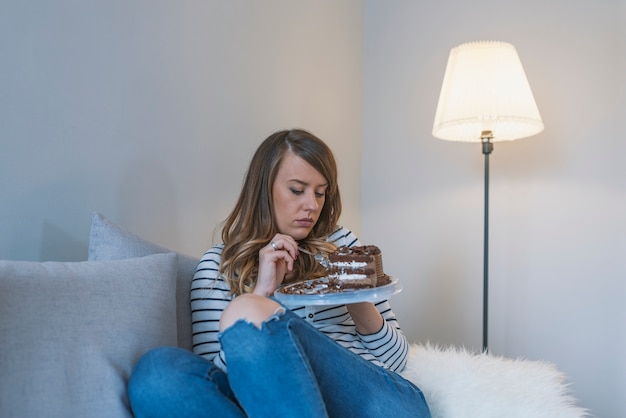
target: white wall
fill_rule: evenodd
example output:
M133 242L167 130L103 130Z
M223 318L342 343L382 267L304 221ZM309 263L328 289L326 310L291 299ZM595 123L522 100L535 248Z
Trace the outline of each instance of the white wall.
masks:
M297 127L307 128L330 143L341 166L340 177L345 203L343 221L358 232L360 227L360 178L363 5L362 1L207 1L108 1L90 2L64 0L52 2L3 2L0 8L0 203L0 258L34 260L76 260L85 259L91 212L95 209L147 239L193 255L201 255L213 241L213 230L233 206L252 152L266 136L278 129Z
M626 2L572 0L511 2L446 0L440 2L366 1L362 240L379 244L385 255L385 269L402 280L405 290L394 299L394 308L411 340L444 344L458 344L480 351L482 331L483 159L480 145L440 141L430 134L449 49L467 41L500 40L516 45L547 128L538 136L510 143L497 143L491 156L490 257L490 348L493 354L551 361L568 374L577 397L599 417L626 417L623 400L626 396L626 191L626 142L622 128L626 113Z

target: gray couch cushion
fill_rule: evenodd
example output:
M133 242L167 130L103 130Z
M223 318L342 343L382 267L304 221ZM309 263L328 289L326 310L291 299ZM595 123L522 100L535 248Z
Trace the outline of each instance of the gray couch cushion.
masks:
M0 417L118 417L131 416L126 393L127 380L136 361L151 347L176 344L176 331L174 295L177 266L175 253L114 261L52 262L0 261Z
M88 260L112 260L136 257L159 253L173 252L172 250L150 242L132 233L111 221L101 214L93 212L90 234ZM194 273L199 263L199 259L178 252L178 267L176 293L176 305L178 329L178 346L191 351L192 347L191 312L190 303L190 288Z

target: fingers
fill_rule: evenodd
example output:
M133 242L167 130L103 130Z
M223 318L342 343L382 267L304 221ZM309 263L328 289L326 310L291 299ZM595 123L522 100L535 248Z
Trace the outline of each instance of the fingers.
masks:
M297 242L290 235L276 234L272 240L259 250L259 268L255 290L265 295L270 294L281 284L287 272L293 271L295 258L298 256Z
M262 249L262 251L265 250L269 252L272 251L280 253L281 251L290 254L290 260L283 258L286 262L291 263L295 260L298 255L298 245L294 238L288 235L276 234L267 246Z
M291 236L282 234L276 234L270 242L259 251L259 275L265 277L265 276L272 277L279 282L282 282L284 275L287 271L293 271L294 261L298 255L297 243Z

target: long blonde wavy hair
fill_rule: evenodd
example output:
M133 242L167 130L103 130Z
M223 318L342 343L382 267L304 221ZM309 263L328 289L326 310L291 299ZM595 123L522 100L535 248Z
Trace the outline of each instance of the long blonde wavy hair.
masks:
M232 293L236 295L251 292L254 288L258 271L258 254L260 249L269 243L278 231L274 215L272 187L284 155L289 151L301 158L322 174L327 182L325 201L318 220L307 238L299 242L300 246L311 251L331 251L336 248L326 241L326 237L336 230L342 207L338 183L337 166L331 150L321 139L304 130L294 129L275 132L264 140L256 151L250 163L241 192L234 208L224 222L222 230L222 239L224 244L219 271L223 278L229 282ZM325 270L309 256L301 256L295 260L293 271L285 277L284 283L324 276Z

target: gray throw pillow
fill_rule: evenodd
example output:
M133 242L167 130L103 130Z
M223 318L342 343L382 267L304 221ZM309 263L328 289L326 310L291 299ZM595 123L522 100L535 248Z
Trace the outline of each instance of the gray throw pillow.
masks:
M144 353L153 347L176 344L174 297L176 273L176 255L172 253L115 261L52 262L0 261L0 417L132 417L125 386L133 366Z
M167 248L150 242L132 233L111 221L101 214L94 211L92 218L92 222L90 231L88 257L89 260L112 260L137 257L153 254L175 252ZM179 347L192 351L192 340L190 294L191 282L200 260L184 254L178 253L178 267L176 293L176 300L178 343Z

